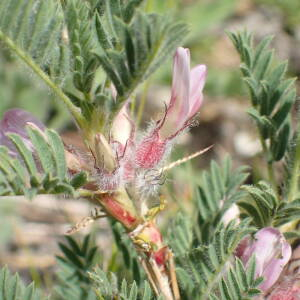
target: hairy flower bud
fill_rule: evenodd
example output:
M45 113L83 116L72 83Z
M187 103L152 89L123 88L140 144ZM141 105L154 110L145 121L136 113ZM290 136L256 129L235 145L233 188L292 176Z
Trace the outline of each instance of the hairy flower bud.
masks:
M174 59L172 89L171 98L166 110L165 115L162 119L158 121L155 127L139 144L136 151L136 162L138 166L144 169L153 168L162 160L168 149L169 142L188 126L191 120L200 108L203 99L202 90L204 86L206 75L206 65L198 65L190 71L190 57L189 50L181 47L177 49Z

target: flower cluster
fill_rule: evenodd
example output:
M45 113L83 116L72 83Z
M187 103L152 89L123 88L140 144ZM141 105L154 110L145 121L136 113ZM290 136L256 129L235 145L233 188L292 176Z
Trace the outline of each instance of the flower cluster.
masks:
M84 188L91 190L94 194L93 199L99 202L106 212L123 224L128 231L132 233L131 237L142 247L151 254L159 265L163 265L165 258L165 249L160 232L159 232L144 200L147 195L143 194L145 190L150 191L154 185L160 182L161 176L160 169L165 158L169 153L176 137L191 125L192 120L198 111L202 103L203 97L202 91L204 86L206 75L206 69L205 65L198 65L190 71L190 54L188 49L178 48L174 57L172 91L170 100L161 119L157 120L140 139L134 122L128 112L129 101L125 104L113 120L111 126L103 132L89 133L84 137L87 148L87 154L82 155L78 150L66 145L65 154L69 171L72 175L85 169L89 174L89 181ZM23 138L30 150L35 152L25 130L26 123L32 123L43 132L45 126L28 113L19 109L14 109L5 113L0 125L0 144L7 146L12 156L18 156L17 151L7 137L6 133L17 133Z
M101 179L97 181L101 190L116 190L120 185L135 181L137 178L141 178L140 174L145 178L149 177L155 180L159 176L159 172L155 172L160 166L166 156L170 151L171 146L177 136L186 128L190 125L192 119L198 111L202 103L203 96L202 91L205 82L206 72L206 67L203 65L198 65L190 71L190 56L189 49L179 48L176 53L174 60L172 92L170 101L162 118L156 122L154 126L146 131L149 132L138 142L134 121L130 117L127 110L128 103L126 103L114 120L110 131L110 135L108 140L101 134L97 134L92 148L98 164L98 172Z

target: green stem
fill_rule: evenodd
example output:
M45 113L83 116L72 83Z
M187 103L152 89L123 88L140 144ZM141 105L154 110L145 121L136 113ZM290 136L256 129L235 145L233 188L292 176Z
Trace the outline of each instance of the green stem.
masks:
M91 102L91 97L90 93L83 93L84 95L85 100L89 102Z
M136 105L137 96L135 94L131 102L131 108L130 106L131 115L135 115Z
M144 85L143 91L139 105L138 111L137 114L137 118L136 127L139 128L140 123L142 119L145 106L147 96L149 87L149 81L148 79Z
M298 191L298 180L300 169L300 124L297 126L299 126L297 132L297 139L296 144L295 155L292 168L291 177L288 195L288 202L289 202L293 201Z
M85 121L79 110L70 100L63 92L50 78L32 59L29 55L28 55L21 49L7 36L0 30L0 39L20 58L51 88L58 97L67 107L78 124L81 128L84 127Z
M271 184L273 188L276 193L276 194L278 198L278 190L277 183L275 178L273 166L273 162L269 160L268 153L268 148L265 141L261 135L260 134L260 139L263 149L263 151L266 155L267 163L267 167L268 177Z

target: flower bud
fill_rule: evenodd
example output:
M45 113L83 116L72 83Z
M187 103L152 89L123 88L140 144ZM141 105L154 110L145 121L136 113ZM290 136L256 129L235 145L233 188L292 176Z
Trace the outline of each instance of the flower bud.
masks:
M94 145L96 163L101 170L102 168L107 172L112 173L117 167L117 162L115 156L111 147L105 138L101 133L95 134Z
M120 222L124 226L129 230L133 230L137 225L139 221L136 211L131 201L128 196L127 192L123 189L119 189L117 192L101 194L97 195L97 199L99 202L112 217Z
M154 168L164 157L170 148L168 147L169 143L168 142L174 138L188 126L191 120L200 108L203 99L202 90L204 86L206 75L206 65L198 65L190 71L190 55L189 50L181 47L177 49L174 59L172 89L171 98L163 118L157 122L155 127L140 143L137 147L136 154L136 162L138 166L144 169Z

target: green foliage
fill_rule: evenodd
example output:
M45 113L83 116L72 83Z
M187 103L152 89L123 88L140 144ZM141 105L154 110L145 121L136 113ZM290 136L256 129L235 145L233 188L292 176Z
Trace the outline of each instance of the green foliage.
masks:
M64 146L60 138L56 132L48 129L43 133L38 129L28 126L27 129L30 140L35 151L30 151L24 139L16 134L9 134L9 137L15 146L19 156L14 158L10 155L7 148L0 146L0 195L24 195L31 199L37 194L46 194L44 193L58 194L63 193L75 196L75 189L80 187L85 183L87 178L84 172L79 173L72 178L68 176L65 158Z
M127 100L139 84L155 71L168 56L172 54L187 32L186 26L163 16L143 13L137 9L143 0L118 1L102 1L92 0L88 1L72 0L61 1L21 0L9 0L0 4L0 38L13 53L20 58L47 84L70 111L80 127L86 129L92 126L94 130L101 130L111 119L111 112L116 113L123 101ZM119 101L114 101L109 88L111 82L116 86ZM100 64L105 74L98 72ZM73 85L67 80L72 79Z
M144 278L144 274L140 266L139 266L137 254L130 240L126 234L124 228L120 225L122 224L112 221L111 220L112 226L112 230L116 244L118 249L122 254L124 266L128 276L132 276L133 280L138 284L140 284Z
M119 104L127 99L131 93L133 93L137 86L159 67L162 62L169 56L182 41L183 37L187 34L187 29L185 25L181 23L175 23L167 17L154 14L146 14L139 11L132 18L131 22L128 24L128 16L120 6L115 4L119 1L108 1L111 3L106 2L106 13L102 16L96 16L95 21L96 30L101 51L97 56L101 65L117 90L118 96Z
M267 227L269 226L278 227L291 221L300 219L300 200L296 199L290 203L286 200L279 201L273 189L268 183L261 181L257 185L253 186L246 185L241 188L247 191L249 197L247 197L238 203L238 204L242 211L242 217L251 217L253 221L253 224L259 228Z
M181 286L181 290L186 299L210 299L218 299L216 298L211 298L213 293L223 293L224 285L221 281L222 276L227 279L231 288L231 282L237 278L237 280L242 280L243 284L240 288L244 291L256 287L256 285L248 286L248 282L237 273L241 271L241 266L230 269L230 267L235 250L239 242L248 234L254 230L249 225L249 220L244 220L239 225L235 225L234 222L230 222L225 228L221 223L218 227L212 240L209 244L200 246L190 250L183 255L176 257L177 263L177 272ZM233 293L239 293L239 290L235 287ZM234 277L227 277L226 274L230 274ZM250 284L254 284L251 276ZM247 270L247 273L253 271ZM243 290L243 285L246 289Z
M201 183L197 191L195 200L198 210L197 223L195 227L196 238L195 242L197 246L201 243L207 243L214 234L214 232L225 212L229 209L232 204L236 202L242 197L243 193L242 191L238 190L240 185L244 182L248 175L245 167L241 167L233 171L232 168L232 162L228 156L220 166L212 160L209 171L203 171L201 179Z
M255 261L254 256L250 262L246 269L241 261L237 257L235 260L235 265L228 270L219 283L219 286L217 292L209 297L210 300L247 300L255 297L261 294L260 290L257 288L261 282L262 284L263 278L261 277L255 278Z
M90 235L86 235L82 243L78 243L72 237L66 237L66 244L59 243L59 246L64 256L59 256L57 257L60 268L58 275L59 284L55 289L58 300L67 300L71 299L78 300L96 300L97 298L95 293L92 288L92 283L87 273L92 270L99 262L100 256L97 246L95 246L94 241Z
M58 244L64 256L59 256L58 259L60 270L58 274L59 284L56 288L56 296L58 300L67 300L71 299L78 300L97 300L95 299L108 300L114 299L133 300L151 300L153 296L150 286L147 282L142 282L138 284L134 281L129 285L124 278L120 284L115 274L111 272L107 273L99 267L100 260L99 262L100 255L97 246L94 245L94 241L90 235L87 235L81 243L76 242L72 237L66 237L68 244Z
M74 0L68 1L65 10L65 11L69 42L72 53L73 63L73 83L76 88L84 93L89 93L91 90L93 81L95 76L95 72L98 67L98 63L95 56L90 53L95 47L95 39L93 38L91 8L87 2L79 0Z
M89 274L94 283L95 289L98 299L105 300L117 299L120 300L151 300L153 295L151 289L149 285L146 281L140 286L137 285L135 280L130 286L124 278L120 286L118 280L115 274L113 273L106 274L104 271L97 267L94 272ZM155 298L161 300L163 298Z
M183 255L192 248L193 244L194 237L193 232L193 224L190 219L185 216L181 213L180 213L178 214L177 214L175 219L170 227L168 231L168 243L175 254L179 256Z
M240 67L245 81L249 89L253 107L249 110L249 114L255 121L261 136L263 140L270 139L270 146L264 145L267 152L268 161L278 161L282 159L287 149L290 140L291 122L291 110L296 98L296 92L294 84L295 79L286 79L287 62L274 63L273 58L273 51L268 48L271 38L266 36L254 49L252 39L252 35L246 31L237 33L229 33L229 36L240 55L242 63Z
M3 300L38 300L47 299L41 295L39 291L35 288L33 283L28 286L24 286L24 285L20 280L18 274L12 275L10 273L7 268L8 267L5 267L0 270L0 299Z
M68 56L69 56L67 46L62 39L61 32L63 21L63 14L60 6L59 1L19 0L9 0L7 1L2 1L0 5L0 40L10 39L12 42L11 49L20 56L13 47L21 51L52 78L52 80L62 83L64 78L69 71Z
M262 181L255 186L246 185L241 188L247 191L250 198L248 197L237 203L242 210L242 216L251 216L255 225L260 228L271 226L274 217L279 204L279 201L271 186L267 183Z

